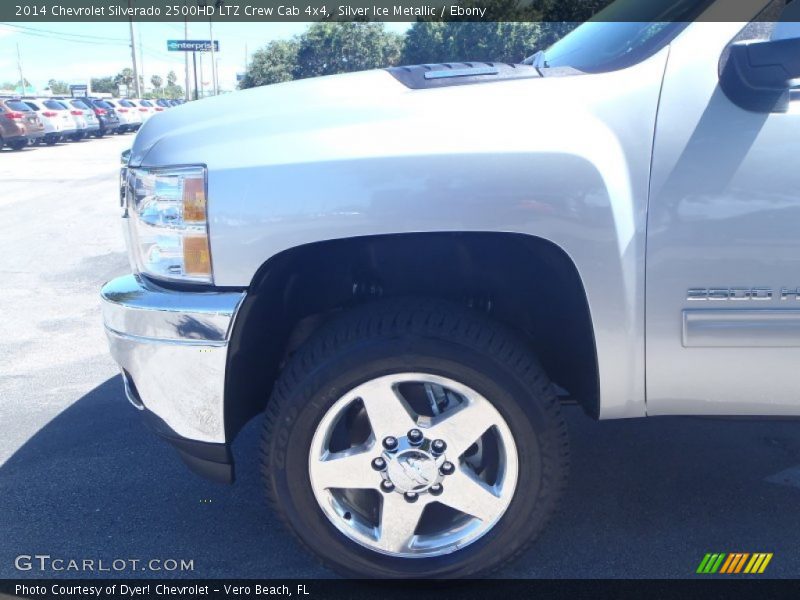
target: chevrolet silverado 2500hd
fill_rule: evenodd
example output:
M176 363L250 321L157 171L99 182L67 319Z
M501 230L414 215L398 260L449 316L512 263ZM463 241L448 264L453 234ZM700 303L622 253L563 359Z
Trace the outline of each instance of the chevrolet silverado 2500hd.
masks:
M124 168L123 218L133 274L109 282L102 290L104 323L129 399L196 471L218 481L233 481L232 440L250 418L264 411L263 466L268 501L303 545L338 571L361 577L459 577L491 571L528 548L551 514L566 483L569 441L558 406L569 398L599 420L674 414L800 416L800 96L800 2L753 0L748 23L714 18L723 2L696 2L692 13L670 14L658 22L589 22L523 64L474 63L409 66L286 83L196 102L153 117L139 132ZM663 1L682 10L691 3Z

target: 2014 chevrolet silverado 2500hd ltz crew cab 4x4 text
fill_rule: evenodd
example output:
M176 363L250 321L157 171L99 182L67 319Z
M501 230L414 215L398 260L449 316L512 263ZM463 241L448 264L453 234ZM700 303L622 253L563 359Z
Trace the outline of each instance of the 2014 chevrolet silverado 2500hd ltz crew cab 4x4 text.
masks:
M714 18L728 1L663 2L659 22L589 21L524 64L468 63L400 67L290 82L209 99L154 116L138 133L124 169L123 218L133 274L109 282L102 290L104 320L113 356L122 370L127 396L195 471L222 482L234 479L230 444L244 423L264 412L263 471L268 502L304 546L340 573L373 577L464 577L489 572L523 552L542 530L567 482L568 439L559 404L570 398L597 419L674 415L800 416L800 95L800 2L749 0L749 23Z

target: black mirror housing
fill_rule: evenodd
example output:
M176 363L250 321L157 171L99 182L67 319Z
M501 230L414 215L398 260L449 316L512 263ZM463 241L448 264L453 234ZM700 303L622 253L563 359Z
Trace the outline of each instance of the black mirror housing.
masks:
M800 38L790 38L777 40L738 42L731 45L729 55L720 71L720 84L724 92L734 103L747 110L759 112L786 112L791 98L792 80L800 79Z

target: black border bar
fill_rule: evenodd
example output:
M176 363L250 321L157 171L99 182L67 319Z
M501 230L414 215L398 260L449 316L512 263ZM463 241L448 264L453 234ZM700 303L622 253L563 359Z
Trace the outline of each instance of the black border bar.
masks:
M471 580L448 582L410 581L316 580L268 580L98 579L0 580L0 597L25 598L40 600L240 600L252 598L291 598L297 600L522 600L529 598L556 600L640 600L644 598L662 599L745 600L749 598L777 600L797 598L798 584L796 580L772 580L759 577L709 576L703 579L667 580ZM265 589L273 591L285 590L290 593L265 593Z
M436 21L513 21L526 22L549 21L583 21L593 16L598 20L644 22L663 20L671 0L621 0L608 10L601 10L613 0L570 0L569 5L553 8L552 1L559 2L564 0L466 0L1 0L0 5L0 22L111 22L115 21L160 22L206 21L223 22L273 22L358 21L407 22L419 20ZM748 21L761 9L769 4L771 0L695 0L698 11L705 14L700 19L712 21ZM800 21L800 10L792 10L793 20ZM712 11L703 10L712 5ZM781 3L787 0L772 0Z

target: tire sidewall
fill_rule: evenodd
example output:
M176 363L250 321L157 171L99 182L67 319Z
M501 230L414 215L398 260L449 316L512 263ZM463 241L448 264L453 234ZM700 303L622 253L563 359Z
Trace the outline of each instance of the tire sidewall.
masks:
M454 341L416 336L408 336L357 342L319 363L284 399L269 441L271 447L268 475L273 492L290 524L305 545L342 571L359 576L388 577L464 577L489 569L512 555L543 526L551 511L546 498L549 493L545 470L542 433L552 428L552 418L544 408L545 398L536 398L511 368L496 357ZM509 507L496 525L480 538L455 553L422 559L390 557L366 548L344 536L322 512L311 487L308 471L309 449L319 422L334 403L355 387L374 378L401 372L422 372L454 379L489 399L509 426L516 444L519 462L517 487Z

